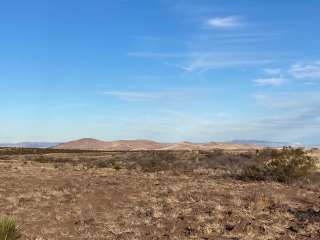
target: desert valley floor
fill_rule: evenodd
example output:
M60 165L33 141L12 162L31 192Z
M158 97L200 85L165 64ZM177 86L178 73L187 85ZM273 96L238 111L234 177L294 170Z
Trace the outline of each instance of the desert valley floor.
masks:
M244 153L232 154L227 162L219 158L219 153L202 153L191 151L147 151L125 152L66 152L34 153L12 153L0 154L0 211L2 215L13 216L21 228L21 239L35 240L108 239L137 239L141 240L162 239L200 239L204 240L277 239L320 239L320 192L319 181L288 184L266 181L243 181L232 176L233 169L241 166L237 163L248 156Z

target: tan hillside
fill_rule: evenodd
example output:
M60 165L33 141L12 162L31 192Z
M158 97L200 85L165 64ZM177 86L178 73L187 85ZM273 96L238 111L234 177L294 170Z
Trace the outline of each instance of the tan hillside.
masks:
M91 150L104 150L110 147L111 147L110 143L102 141L96 139L88 138L84 138L78 140L72 141L57 145L58 146L52 147L55 149L72 149Z
M118 141L110 142L112 150L152 150L159 149L163 148L167 146L167 144L159 143L154 141L146 140L120 140Z
M83 139L82 139L65 143L55 146L54 149L71 149L90 150L94 150L117 151L140 150L149 150L160 149L167 146L167 144L158 143L153 141L147 140L130 140L108 141L102 141L90 138L85 138Z
M256 145L242 144L238 144L218 142L201 143L183 142L167 144L148 140L130 140L108 141L102 141L90 138L82 139L65 143L55 146L54 149L68 149L91 150L119 151L145 150L208 150L220 149L233 150L246 150L259 149L262 148Z
M179 142L181 143L172 144L165 148L162 149L165 150L205 150L206 148L205 146L201 144L197 144L189 142Z

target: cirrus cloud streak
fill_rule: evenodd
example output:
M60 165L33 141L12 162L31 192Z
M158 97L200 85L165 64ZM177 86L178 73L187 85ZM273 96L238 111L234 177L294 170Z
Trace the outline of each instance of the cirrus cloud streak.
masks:
M242 25L241 18L238 16L228 16L224 17L219 17L211 18L208 20L208 24L210 27L217 28L228 28L237 27Z

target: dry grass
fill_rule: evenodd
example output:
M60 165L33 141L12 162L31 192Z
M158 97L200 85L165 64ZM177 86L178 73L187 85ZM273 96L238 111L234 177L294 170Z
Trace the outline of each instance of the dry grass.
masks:
M318 177L291 184L286 184L270 181L242 181L232 177L241 169L254 160L254 153L195 152L181 151L158 152L145 151L143 152L120 152L106 153L102 152L70 153L53 153L38 155L11 155L2 161L0 156L0 212L7 215L12 215L24 226L21 239L35 240L68 239L137 239L141 240L162 239L184 240L189 239L243 239L247 240L288 239L320 239L320 189Z
M17 225L16 227L16 222L13 218L9 217L0 217L0 240L15 240L19 238L19 231Z

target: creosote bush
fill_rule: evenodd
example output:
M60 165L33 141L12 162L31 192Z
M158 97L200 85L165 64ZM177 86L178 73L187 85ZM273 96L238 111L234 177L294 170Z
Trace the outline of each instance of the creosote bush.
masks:
M243 171L242 177L249 179L258 180L274 180L282 182L287 182L298 178L305 177L309 177L316 168L316 159L308 155L304 150L300 148L285 147L281 150L273 149L265 149L261 151L257 152L255 163L250 165L246 167Z
M15 240L19 238L19 230L17 226L16 227L16 222L13 218L9 217L0 217L0 240Z

